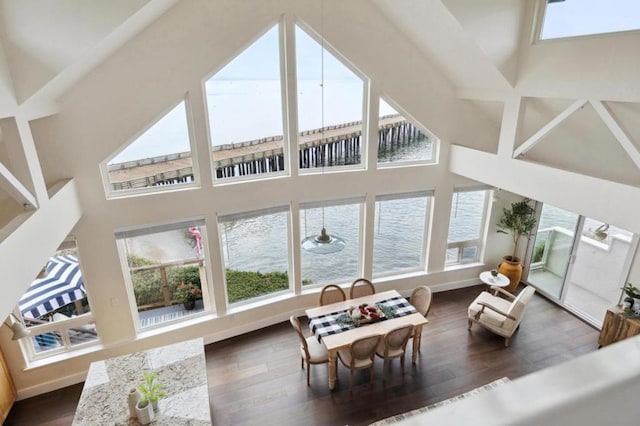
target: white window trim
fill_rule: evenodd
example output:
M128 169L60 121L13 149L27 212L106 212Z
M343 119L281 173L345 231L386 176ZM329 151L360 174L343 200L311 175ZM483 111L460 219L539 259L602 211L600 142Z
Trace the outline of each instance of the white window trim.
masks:
M484 257L486 239L486 235L488 231L487 220L489 216L489 205L492 198L491 187L484 185L471 185L467 186L454 188L453 195L465 192L470 192L485 191L485 197L483 207L483 211L479 231L480 238L474 239L447 243L447 250L457 248L458 250L458 258L456 262L450 261L446 261L446 254L445 257L445 269L453 266L471 264L480 262ZM477 247L477 254L476 258L465 262L462 259L464 248L471 247Z
M375 275L372 268L372 277L376 279L388 279L391 277L410 275L416 273L426 273L428 253L429 248L430 228L431 219L433 214L433 200L435 193L431 188L430 190L425 190L388 194L380 194L375 197L375 209L378 210L378 202L383 201L391 201L405 199L422 198L426 198L426 204L423 226L422 245L419 265L415 268L408 268ZM377 225L374 225L373 249L375 254L375 234Z
M37 361L49 358L53 356L65 353L72 353L77 350L81 350L91 346L101 345L100 337L96 333L96 339L79 344L71 345L69 334L69 329L78 328L91 324L95 324L95 319L92 313L90 312L85 314L59 321L55 321L35 326L27 327L31 335L29 338L20 340L20 344L22 351L26 358L27 363L31 363ZM40 352L36 352L34 347L33 340L35 336L47 333L52 333L57 331L61 336L62 342L62 346Z

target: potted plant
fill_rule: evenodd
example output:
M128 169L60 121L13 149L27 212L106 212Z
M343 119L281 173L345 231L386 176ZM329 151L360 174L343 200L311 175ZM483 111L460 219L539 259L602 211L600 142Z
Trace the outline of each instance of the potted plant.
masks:
M534 215L535 209L529 203L530 199L526 198L524 200L512 203L509 209L504 207L502 216L496 225L498 229L497 232L511 235L514 243L512 255L504 256L502 262L498 265L499 272L510 278L510 284L505 290L512 292L516 289L520 281L522 274L522 267L520 259L517 255L518 251L518 244L522 236L528 236L537 223Z
M180 284L177 290L177 297L182 301L183 305L186 310L192 310L195 308L195 304L196 300L202 296L202 290L198 287L192 284L193 283L188 283L186 286L184 282Z
M142 395L137 405L145 405L140 402L148 401L151 405L153 410L157 409L159 399L167 396L164 390L164 385L156 380L159 378L157 373L143 371L144 382L139 385L138 389Z
M622 288L626 296L623 302L628 302L628 307L631 311L636 312L640 312L640 290L629 282Z

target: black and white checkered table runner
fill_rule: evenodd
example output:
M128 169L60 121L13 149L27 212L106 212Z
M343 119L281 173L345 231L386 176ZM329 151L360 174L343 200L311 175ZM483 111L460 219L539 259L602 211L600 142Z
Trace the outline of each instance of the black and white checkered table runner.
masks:
M354 324L340 324L335 320L342 315L347 313L347 309L315 317L309 318L309 327L320 342L322 337L343 332L356 328ZM393 318L395 318L417 313L417 311L403 296L398 296L393 298L376 302L374 304L388 307L394 310L395 314ZM390 319L385 317L380 320Z

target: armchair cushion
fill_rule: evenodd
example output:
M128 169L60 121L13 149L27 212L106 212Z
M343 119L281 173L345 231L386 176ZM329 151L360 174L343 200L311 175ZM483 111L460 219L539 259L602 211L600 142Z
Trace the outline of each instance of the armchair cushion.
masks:
M478 302L482 302L492 306L503 312L508 313L511 308L511 303L505 299L491 295L489 292L483 291L469 307L468 310L469 317L475 318L476 314L481 311L482 307ZM491 309L485 308L479 319L481 321L496 327L502 327L507 319L504 315L498 313Z

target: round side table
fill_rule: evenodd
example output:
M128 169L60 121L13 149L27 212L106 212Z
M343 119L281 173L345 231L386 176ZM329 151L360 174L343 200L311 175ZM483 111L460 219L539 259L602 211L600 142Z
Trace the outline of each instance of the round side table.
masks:
M491 273L491 271L485 271L480 274L480 280L484 283L491 286L501 287L502 288L508 286L510 282L509 278L503 274L499 273L497 277L494 278Z

